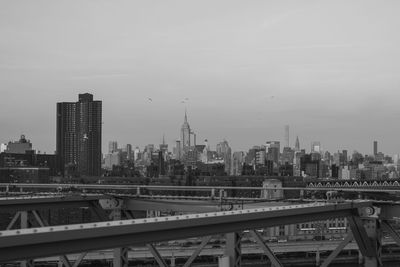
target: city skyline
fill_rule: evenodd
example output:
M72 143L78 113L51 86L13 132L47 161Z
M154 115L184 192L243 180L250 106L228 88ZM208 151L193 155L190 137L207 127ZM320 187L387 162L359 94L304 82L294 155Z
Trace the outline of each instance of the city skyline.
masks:
M331 153L339 152L349 149L345 147L334 150L326 149L320 141L313 141L308 144L305 144L299 140L298 134L294 140L288 138L289 132L289 125L284 125L283 133L281 138L270 138L265 140L264 142L254 143L246 148L242 149L232 150L232 152L246 152L253 147L258 146L266 145L270 142L276 142L270 140L276 140L282 144L280 151L282 152L288 139L289 139L289 147L295 149L298 141L300 144L300 149L304 149L307 153L313 153L313 148L315 143L318 144L319 152L323 152L327 151ZM149 144L157 146L160 144L165 144L170 147L169 152L173 152L173 148L178 140L182 144L182 134L184 125L188 125L189 120L187 114L187 110L185 107L184 114L183 126L181 126L180 131L181 136L176 138L170 143L165 142L165 134L162 135L161 142L151 142L144 144L135 144L132 142L122 142L116 139L102 140L102 145L101 147L103 156L109 152L111 143L118 148L128 145L142 149L149 145ZM371 140L371 151L364 153L360 150L355 149L350 151L350 156L352 152L358 152L364 155L376 155L376 152L391 156L400 154L399 153L389 154L381 149L381 143L376 140ZM223 141L229 141L225 138L221 139L216 139L210 144L208 138L203 138L205 139L197 140L197 144L200 145L206 143L213 148L217 148L218 144ZM33 149L41 153L49 153L34 146ZM0 143L5 145L9 142L15 141L16 139L10 139L6 142L0 142ZM189 133L196 135L190 127L188 126ZM23 132L22 136L26 136ZM52 151L48 154L54 153Z
M28 1L5 1L0 15L0 33L4 37L0 45L2 60L0 67L0 91L4 97L0 109L0 143L6 143L24 134L32 140L35 149L52 154L55 150L55 103L74 99L77 94L84 92L92 93L104 103L102 152L107 151L107 141L112 140L142 146L151 143L159 144L164 132L170 148L179 139L183 110L187 108L191 126L197 134L197 144L207 138L213 147L222 140L227 139L233 151L245 151L250 147L274 140L284 141L284 125L290 125L290 145L294 146L294 136L299 136L301 145L308 150L312 141L320 141L323 148L332 152L345 149L371 155L373 140L379 141L379 150L390 155L400 153L400 143L397 136L400 131L398 105L400 78L397 74L400 69L399 38L397 30L400 25L400 19L395 11L400 7L400 3L393 1L384 2L364 1L361 6L355 2L337 1L255 2L251 4L233 1L212 3L189 4L179 0L168 3L122 2L118 5L100 1L80 4L67 1L32 3Z

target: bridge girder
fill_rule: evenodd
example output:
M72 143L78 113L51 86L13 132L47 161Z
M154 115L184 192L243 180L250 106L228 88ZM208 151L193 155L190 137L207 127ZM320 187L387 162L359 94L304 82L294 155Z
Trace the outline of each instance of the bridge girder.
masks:
M0 242L0 261L10 261L20 259L22 254L25 259L73 253L84 251L146 244L170 240L182 239L192 237L235 232L247 229L255 229L275 226L283 224L291 224L340 217L348 217L357 212L358 208L370 206L371 202L363 202L328 204L317 203L309 204L275 207L259 209L209 213L178 216L108 222L63 226L59 226L7 231L0 232L0 238L4 242Z

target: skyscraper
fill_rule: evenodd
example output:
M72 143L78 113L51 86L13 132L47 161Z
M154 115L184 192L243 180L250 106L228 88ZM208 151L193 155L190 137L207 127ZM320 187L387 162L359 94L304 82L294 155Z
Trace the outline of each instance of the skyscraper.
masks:
M127 144L126 146L127 158L128 161L133 161L132 145L131 144Z
M109 141L109 149L108 153L111 154L114 152L116 152L118 148L118 144L117 141Z
M295 151L297 151L295 152L300 151L300 145L298 135L296 138L295 147Z
M190 132L191 134L190 126L187 120L187 115L185 110L184 122L181 127L181 146L183 151L187 150L190 146Z
M168 152L168 144L165 143L165 138L163 134L163 139L162 144L159 145L159 149L164 153L162 154L167 154Z
M245 153L241 151L237 152L234 152L233 155L232 172L232 174L238 176L236 175L241 175L242 171L242 167L244 162L245 157Z
M217 144L216 149L217 155L222 158L223 158L225 165L225 171L229 176L231 172L231 161L232 153L228 143L225 139L224 141Z
M311 153L321 153L322 151L321 145L319 141L313 141L311 144Z
M280 142L278 141L267 141L265 147L266 147L267 157L268 160L272 160L273 162L277 164L279 163L280 151Z
M94 176L99 176L101 173L101 147L102 125L102 101L93 101L93 95L88 93L83 94L79 94L79 102L65 102L57 103L56 153L60 161L60 168L63 174L71 167L81 175Z
M375 141L373 143L373 151L374 155L377 155L378 153L378 143L379 142Z
M285 147L290 147L289 131L289 125L285 125Z

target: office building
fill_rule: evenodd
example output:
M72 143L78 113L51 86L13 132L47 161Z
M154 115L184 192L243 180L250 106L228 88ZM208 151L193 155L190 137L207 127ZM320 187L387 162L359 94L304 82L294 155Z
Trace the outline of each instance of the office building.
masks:
M110 141L109 144L109 149L108 153L111 154L114 152L117 152L118 148L118 144L117 141Z
M290 147L290 142L289 129L289 125L285 125L285 147Z
M181 160L181 142L178 140L176 140L176 145L174 149L173 147L174 157L177 160Z
M102 155L101 151L102 133L102 101L93 101L93 95L87 93L83 94L79 94L79 102L65 102L57 103L57 118L56 141L56 152L60 160L60 170L64 176L67 170L71 168L80 175L89 176L101 176L101 161Z
M292 148L288 147L284 147L283 149L282 156L282 160L281 160L283 164L287 163L289 164L293 164L294 160L295 152Z
M129 161L133 161L132 145L131 144L127 144L126 147L126 159Z
M373 143L373 153L375 157L378 153L378 143L379 142L375 141Z
M280 152L280 142L278 141L267 141L265 146L266 148L267 155L267 159L273 161L275 164L279 164Z
M0 153L4 152L7 148L7 145L3 143L1 143L0 146Z
M33 153L32 144L30 141L25 138L25 135L21 135L19 141L11 142L8 143L4 152L6 153L15 154L22 154Z
M245 157L245 153L242 151L237 151L239 152L234 152L233 155L232 171L232 175L239 176L237 175L241 175L242 171L242 167L244 162Z
M121 157L120 153L116 151L117 152L110 153L105 156L104 164L104 168L107 170L112 170L114 166L121 166Z
M321 153L322 151L321 145L319 141L315 141L311 143L311 153Z
M216 145L216 150L218 157L223 158L225 166L225 171L228 175L231 174L231 160L232 154L231 149L227 141L225 140Z

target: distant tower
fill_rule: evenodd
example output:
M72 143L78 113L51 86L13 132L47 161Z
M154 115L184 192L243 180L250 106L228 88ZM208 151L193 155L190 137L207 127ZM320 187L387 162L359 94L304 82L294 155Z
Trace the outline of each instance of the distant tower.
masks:
M175 155L175 159L180 160L181 160L181 144L179 140L176 140Z
M289 132L289 125L285 125L285 147L290 147Z
M116 152L118 148L118 144L117 141L109 141L109 152L107 153L112 154L114 152Z
M162 144L159 145L160 150L163 151L163 152L165 155L168 151L168 144L165 143L165 137L163 134L163 139Z
M298 135L296 138L295 147L295 151L300 151L300 145Z
M183 126L182 124L181 129L181 144L182 151L186 151L190 146L190 136L191 132L189 122L188 124L186 111L185 109L185 114Z
M378 143L379 142L375 141L373 143L373 151L374 155L377 155L378 153Z
M127 144L126 146L127 154L127 160L129 161L133 160L132 146L131 144Z
M313 141L311 144L311 153L321 153L322 149L321 150L321 145L319 141Z

